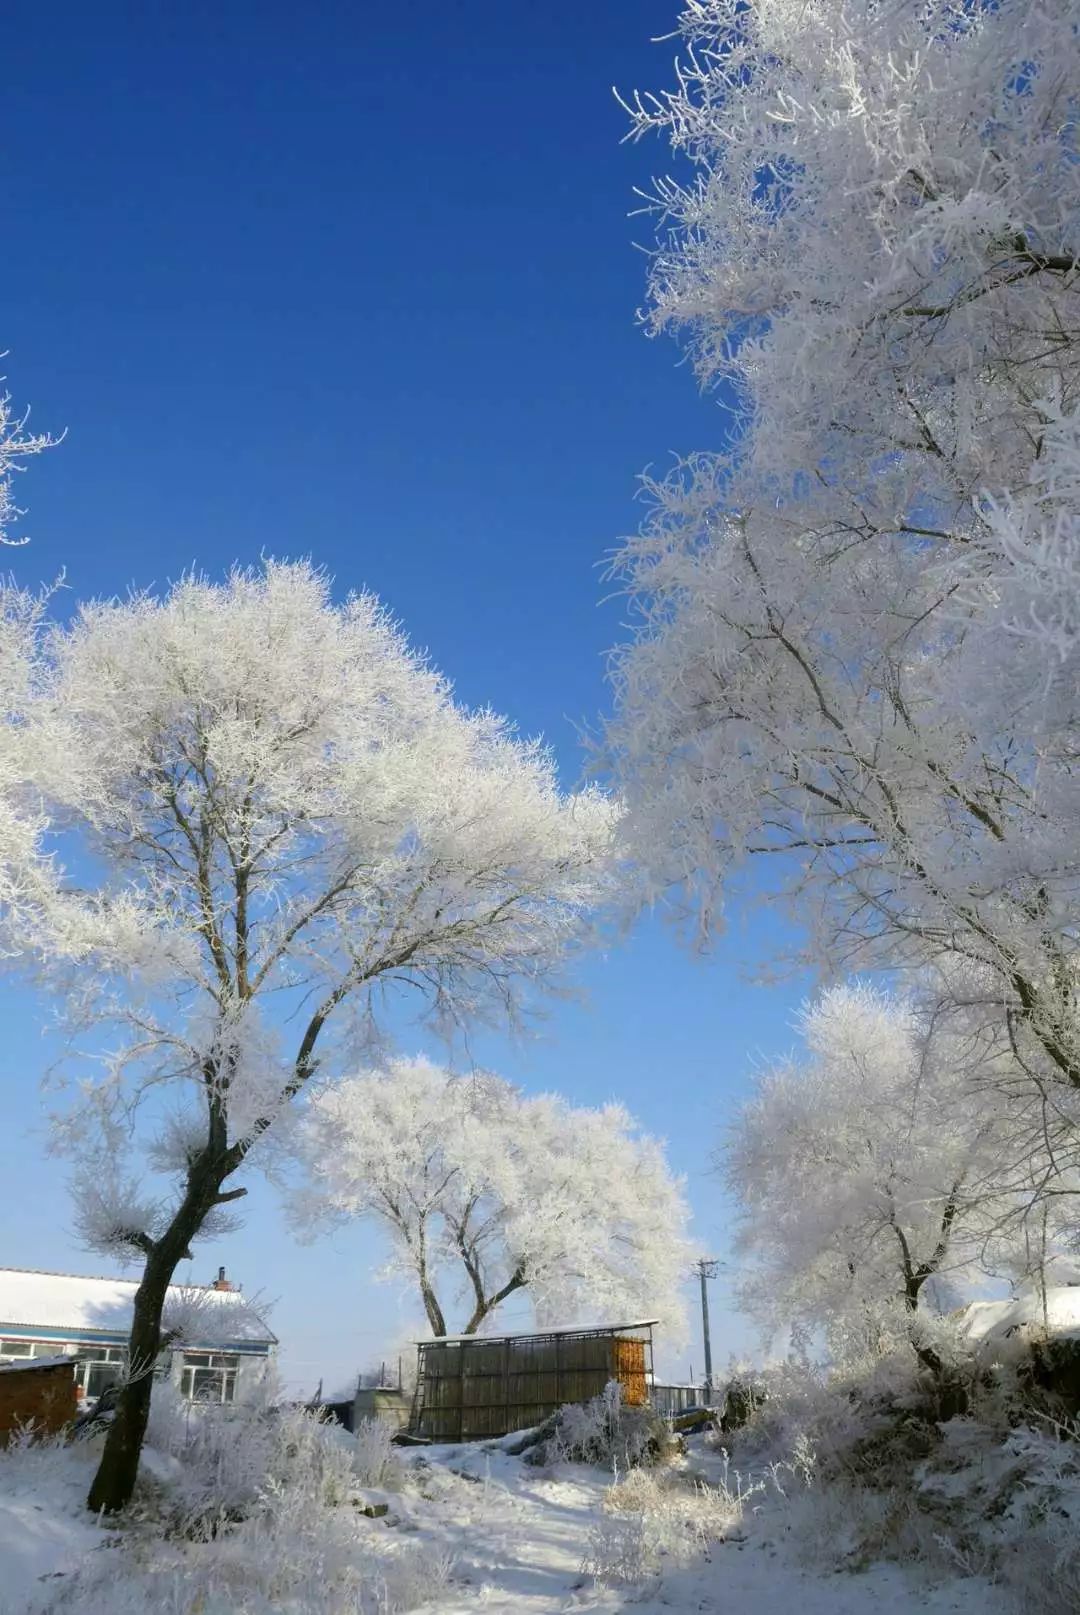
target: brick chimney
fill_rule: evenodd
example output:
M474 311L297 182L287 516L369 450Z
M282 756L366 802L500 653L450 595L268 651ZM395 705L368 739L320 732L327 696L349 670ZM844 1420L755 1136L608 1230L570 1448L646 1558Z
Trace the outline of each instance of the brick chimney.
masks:
M231 1292L234 1287L232 1283L226 1276L226 1270L224 1266L219 1266L217 1279L213 1282L212 1287L215 1291L224 1292Z

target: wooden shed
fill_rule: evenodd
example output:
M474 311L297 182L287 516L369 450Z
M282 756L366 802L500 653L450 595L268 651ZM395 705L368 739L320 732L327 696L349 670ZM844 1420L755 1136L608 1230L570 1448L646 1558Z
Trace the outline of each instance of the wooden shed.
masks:
M66 1355L9 1363L0 1366L0 1447L6 1446L14 1434L29 1426L40 1436L57 1433L76 1416L75 1359Z
M582 1403L601 1393L608 1382L618 1381L628 1405L644 1405L652 1372L654 1319L635 1323L499 1336L440 1337L418 1343L418 1374L410 1431L437 1441L461 1441L493 1437L538 1424L565 1403Z

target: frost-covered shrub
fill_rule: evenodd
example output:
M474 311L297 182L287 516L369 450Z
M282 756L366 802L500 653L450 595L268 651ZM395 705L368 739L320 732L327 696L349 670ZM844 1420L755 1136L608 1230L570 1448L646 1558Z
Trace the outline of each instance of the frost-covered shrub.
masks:
M643 1588L659 1580L665 1565L675 1567L691 1563L708 1553L712 1545L733 1535L742 1520L748 1497L763 1487L742 1488L741 1484L710 1486L690 1482L673 1470L646 1471L639 1468L631 1471L604 1493L601 1515L590 1534L583 1572L609 1584Z
M388 1419L371 1418L360 1421L352 1438L355 1448L353 1459L355 1477L360 1485L387 1490L399 1490L402 1483L404 1472L400 1455L392 1443L395 1427Z
M280 1403L278 1386L267 1377L232 1404L191 1404L166 1383L155 1387L147 1438L149 1447L174 1460L165 1488L163 1506L171 1527L193 1535L213 1534L223 1523L263 1512L268 1498L289 1493L306 1496L316 1506L330 1507L346 1502L357 1486L389 1486L398 1474L387 1431L365 1427L356 1440L309 1411Z
M95 1532L82 1565L43 1584L24 1615L209 1615L398 1615L438 1596L449 1575L449 1560L362 1514L357 1488L394 1479L387 1431L365 1428L361 1442L301 1409L276 1405L270 1385L231 1406L192 1406L163 1384L155 1389L148 1471L143 1480L142 1503L114 1538ZM45 1506L85 1518L85 1497L93 1455L82 1445L48 1444L0 1454L0 1491L6 1478L20 1495L39 1494Z
M265 1615L397 1615L436 1599L449 1577L449 1560L418 1544L398 1541L350 1508L327 1508L321 1503L283 1490L269 1508L211 1540L164 1539L145 1533L133 1535L120 1546L89 1557L77 1575L44 1590L26 1615L147 1615Z
M756 1379L757 1399L740 1428L724 1431L717 1442L742 1465L792 1465L803 1469L809 1452L822 1476L857 1475L869 1484L891 1485L896 1462L903 1466L926 1456L937 1441L937 1424L972 1405L977 1394L989 1394L987 1384L981 1387L974 1363L954 1348L955 1331L942 1320L926 1337L943 1363L943 1373L936 1378L922 1369L907 1343L880 1354L867 1352L860 1361L851 1356L840 1369L794 1358L761 1372Z
M582 1462L622 1472L647 1462L660 1462L674 1454L678 1445L666 1424L648 1407L624 1404L621 1384L610 1380L603 1392L586 1403L564 1405L556 1416L553 1433L546 1442L534 1449L535 1462Z
M939 1383L913 1370L910 1354L902 1352L872 1362L862 1373L831 1374L806 1364L789 1363L768 1373L769 1397L743 1429L720 1438L743 1465L764 1465L788 1501L784 1521L801 1557L818 1570L859 1569L882 1558L921 1568L931 1577L961 1572L986 1577L1015 1591L1021 1608L1043 1615L1073 1615L1080 1603L1080 1426L1049 1421L1032 1404L1023 1374L1005 1362L960 1379L970 1410L961 1416L947 1416L961 1366L955 1363Z

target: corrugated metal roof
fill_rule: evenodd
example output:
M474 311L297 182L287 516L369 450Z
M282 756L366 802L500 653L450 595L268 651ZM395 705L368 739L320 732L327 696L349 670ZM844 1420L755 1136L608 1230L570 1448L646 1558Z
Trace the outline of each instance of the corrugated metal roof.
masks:
M131 1327L136 1281L109 1277L84 1276L13 1268L0 1268L0 1332L21 1327L70 1330L74 1338L80 1330L118 1333L126 1336ZM227 1306L234 1305L243 1309L237 1320L236 1341L276 1344L276 1337L246 1306L241 1291L213 1291L212 1286L183 1286L170 1286L170 1294L178 1298L193 1288L206 1289Z

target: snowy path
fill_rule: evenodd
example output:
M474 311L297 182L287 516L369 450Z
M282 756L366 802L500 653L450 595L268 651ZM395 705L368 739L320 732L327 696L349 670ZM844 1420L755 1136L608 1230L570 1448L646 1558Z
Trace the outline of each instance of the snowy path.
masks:
M931 1590L913 1584L899 1568L880 1566L862 1574L815 1576L793 1565L775 1530L780 1515L771 1512L749 1520L744 1541L729 1541L713 1548L710 1561L668 1573L653 1592L598 1587L580 1572L604 1483L590 1471L571 1466L547 1476L501 1454L460 1447L438 1450L435 1462L418 1472L425 1500L409 1499L405 1521L455 1559L452 1585L425 1609L432 1615L556 1615L633 1611L640 1615L688 1615L692 1612L738 1615L928 1615L1007 1615L1008 1605L983 1583L957 1581Z

